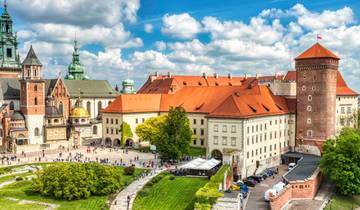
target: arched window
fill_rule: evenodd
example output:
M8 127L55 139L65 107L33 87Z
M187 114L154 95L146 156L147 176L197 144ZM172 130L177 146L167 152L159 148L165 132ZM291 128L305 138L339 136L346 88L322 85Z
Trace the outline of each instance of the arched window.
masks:
M35 93L38 89L36 84L34 87L34 88Z
M34 130L34 134L35 136L39 136L40 135L39 128L35 128Z
M93 126L93 133L95 136L98 132L97 129L98 131L97 126Z
M62 115L63 113L63 103L61 101L59 104L59 110Z
M38 101L37 97L35 97L34 102L35 105L38 105Z
M90 115L91 115L91 104L89 100L87 103L87 110Z
M11 101L9 107L10 105L10 110L14 110L14 103L15 102Z
M98 113L99 115L102 108L102 102L100 100L98 103Z

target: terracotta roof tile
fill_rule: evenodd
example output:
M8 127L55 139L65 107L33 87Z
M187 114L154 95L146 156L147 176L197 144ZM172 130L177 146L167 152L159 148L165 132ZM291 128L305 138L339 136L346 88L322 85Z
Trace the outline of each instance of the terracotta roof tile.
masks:
M303 59L316 58L329 58L340 59L336 55L329 50L322 46L321 44L317 43L316 43L297 57L296 56L295 60Z
M146 112L158 112L160 108L161 94L124 94L119 96L109 105L101 112L110 113L125 113Z

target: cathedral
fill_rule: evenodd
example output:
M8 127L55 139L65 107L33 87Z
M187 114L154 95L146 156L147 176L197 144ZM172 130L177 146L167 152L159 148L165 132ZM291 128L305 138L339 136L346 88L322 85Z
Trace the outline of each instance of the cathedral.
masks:
M0 146L8 151L46 148L55 148L59 146L74 146L95 144L101 142L102 135L101 110L109 105L120 93L112 88L108 81L104 80L91 80L86 74L86 69L80 60L79 47L77 41L74 42L74 51L72 55L72 60L68 67L68 74L63 78L60 77L51 79L44 78L44 68L33 47L31 46L25 59L21 62L18 50L18 44L16 35L12 29L13 22L5 3L3 13L0 20L2 42L0 44L0 125ZM133 91L133 83L126 82L126 92Z

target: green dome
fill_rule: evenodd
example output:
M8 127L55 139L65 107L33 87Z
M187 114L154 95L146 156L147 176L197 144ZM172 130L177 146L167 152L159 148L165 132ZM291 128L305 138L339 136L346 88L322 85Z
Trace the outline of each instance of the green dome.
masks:
M130 79L127 79L123 81L122 84L123 85L134 85L134 81Z

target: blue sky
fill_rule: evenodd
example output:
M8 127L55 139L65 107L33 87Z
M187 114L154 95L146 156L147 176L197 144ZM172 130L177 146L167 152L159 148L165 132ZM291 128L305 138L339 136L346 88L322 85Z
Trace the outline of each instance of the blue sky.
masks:
M360 28L358 19L360 12L360 1L327 0L319 1L265 0L223 0L184 0L180 1L150 0L106 0L102 1L80 0L64 0L60 1L44 0L10 0L9 10L14 19L14 27L18 34L20 45L20 51L23 58L31 43L44 64L46 77L65 76L67 67L71 59L72 41L76 35L81 45L81 58L91 79L107 79L113 84L118 84L127 77L134 79L138 87L144 82L149 74L157 71L164 74L171 70L175 74L193 74L212 73L241 75L245 74L273 74L293 69L293 58L314 43L318 33L323 36L321 43L342 57L341 71L348 82L354 89L360 90L360 84L356 84L360 76Z

